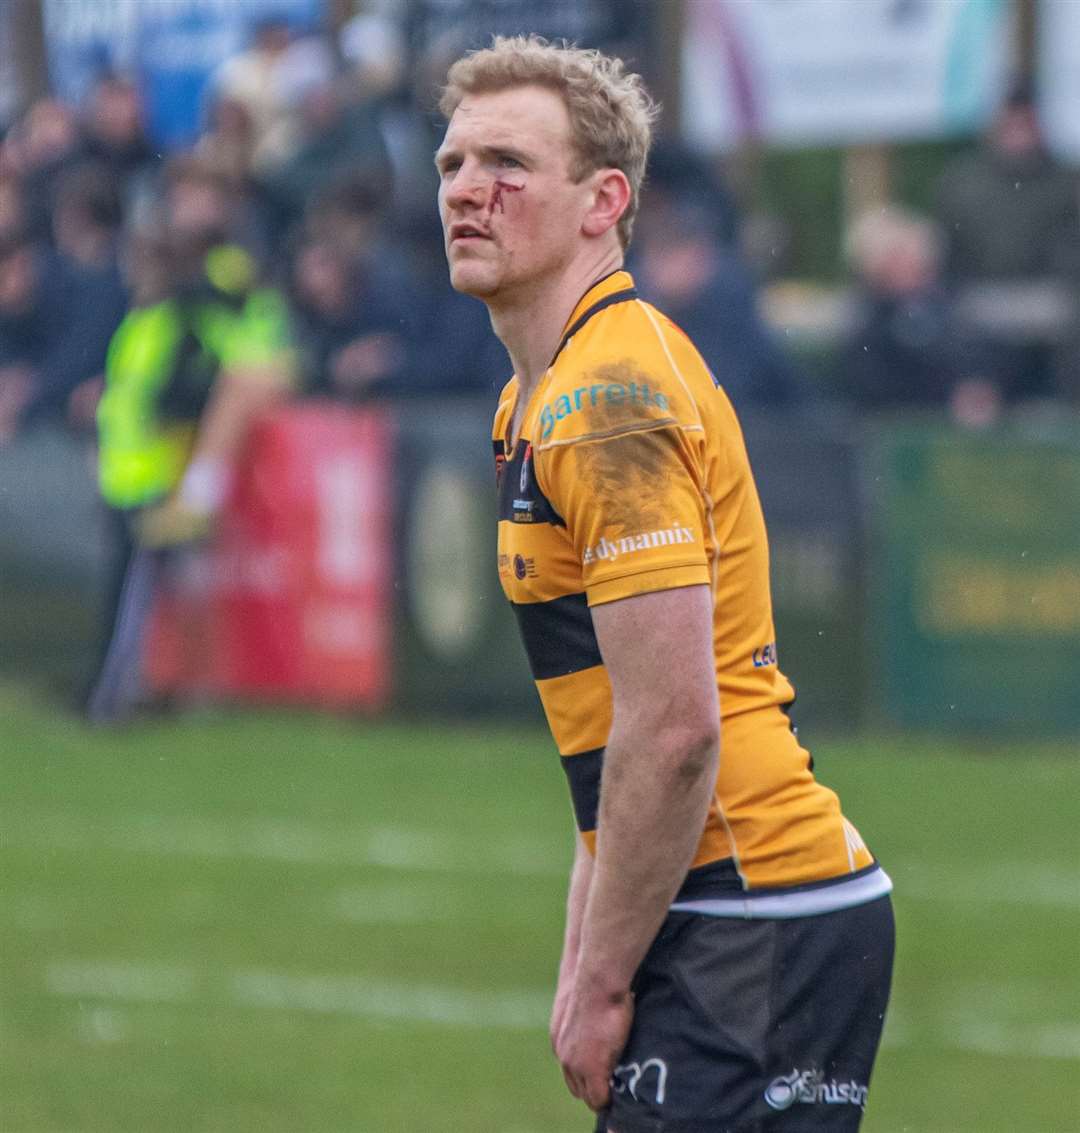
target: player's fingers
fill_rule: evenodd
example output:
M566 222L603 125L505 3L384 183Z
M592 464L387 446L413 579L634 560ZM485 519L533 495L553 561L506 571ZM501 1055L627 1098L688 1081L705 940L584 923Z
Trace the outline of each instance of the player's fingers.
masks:
M568 1091L576 1098L582 1098L581 1083L565 1064L560 1064Z
M606 1106L610 1100L610 1079L607 1073L594 1071L589 1074L584 1083L584 1090L581 1096L592 1110L598 1111Z

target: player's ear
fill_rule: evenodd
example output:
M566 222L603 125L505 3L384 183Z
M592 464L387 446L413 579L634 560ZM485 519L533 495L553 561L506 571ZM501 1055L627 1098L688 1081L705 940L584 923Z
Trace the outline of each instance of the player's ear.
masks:
M615 226L630 204L631 191L627 177L620 169L608 168L596 171L592 176L592 188L590 204L582 222L582 229L586 236L600 236Z

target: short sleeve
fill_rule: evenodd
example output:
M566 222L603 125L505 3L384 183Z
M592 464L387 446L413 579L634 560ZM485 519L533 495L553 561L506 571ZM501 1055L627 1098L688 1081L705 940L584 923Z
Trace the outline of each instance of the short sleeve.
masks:
M566 430L552 429L548 444L540 443L535 459L539 483L556 511L563 519L579 561L589 605L596 605L637 594L711 582L705 528L706 510L693 435L672 415L665 401L627 405L625 397L613 411L592 414L594 428Z

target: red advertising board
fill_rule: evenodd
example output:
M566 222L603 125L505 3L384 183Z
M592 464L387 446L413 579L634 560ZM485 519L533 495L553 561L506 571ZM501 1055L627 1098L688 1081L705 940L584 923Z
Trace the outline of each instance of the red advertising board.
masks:
M233 491L212 546L179 557L159 600L147 646L146 669L152 686L164 692L236 699L272 700L377 708L386 703L391 687L393 566L392 537L391 420L386 411L312 403L279 409L258 424L237 467Z

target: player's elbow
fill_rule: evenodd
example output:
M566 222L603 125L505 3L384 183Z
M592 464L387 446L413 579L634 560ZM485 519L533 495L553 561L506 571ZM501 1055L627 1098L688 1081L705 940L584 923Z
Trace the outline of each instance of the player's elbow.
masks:
M718 767L720 738L719 722L714 719L701 721L688 738L685 756L683 762L683 774L695 781L702 778L715 779Z
M685 783L690 784L715 776L718 759L720 736L719 722L716 716L703 712L690 712L677 721L670 722L663 730L659 755L672 776Z

